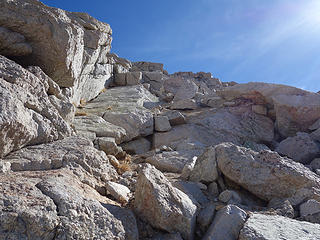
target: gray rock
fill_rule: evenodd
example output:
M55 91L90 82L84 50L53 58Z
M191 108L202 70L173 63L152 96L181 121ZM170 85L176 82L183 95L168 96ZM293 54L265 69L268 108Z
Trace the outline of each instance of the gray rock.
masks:
M171 127L172 126L183 124L187 123L186 122L186 119L184 115L178 111L174 110L172 111L168 111L161 113L160 114L160 115L168 117Z
M131 71L138 71L155 72L163 72L163 64L161 63L143 62L133 62Z
M54 95L50 95L49 98L50 102L57 110L60 115L67 123L71 124L74 120L75 113L75 109L74 105L68 102L61 100Z
M300 209L299 207L301 217L304 217L308 215L312 215L320 212L320 202L313 199L311 199L307 201L300 205Z
M138 240L138 235L134 232L137 228L134 217L130 211L125 209L127 218L123 217L118 207L117 211L109 211L110 207L106 207L111 201L100 195L93 189L87 185L80 182L76 175L65 169L60 170L39 172L30 172L26 171L19 173L13 173L9 175L0 175L1 182L0 189L0 207L1 211L0 226L0 236L6 239L33 239L37 240L44 239L94 239L127 239Z
M224 203L233 204L241 204L242 200L240 196L237 192L230 190L226 190L221 193L220 194L218 199L220 199L218 200Z
M110 137L115 138L116 143L118 144L122 142L123 141L126 134L126 130L123 128L110 123L106 121L101 117L95 115L92 115L88 116L76 116L74 120L73 124L78 135L86 137L90 132L94 136L92 140L93 140L97 137Z
M107 121L126 130L126 136L124 137L124 141L129 141L140 136L152 135L154 127L153 114L149 110L144 107L144 104L150 102L158 102L158 99L141 85L135 85L137 86L116 87L108 90L100 94L98 97L86 104L82 110L89 115L95 115L102 116Z
M312 131L316 130L320 128L320 118L312 124L308 129Z
M202 232L205 232L209 226L212 222L214 218L215 214L215 210L216 206L214 203L207 203L199 213L197 217L197 223L199 226Z
M213 198L215 198L219 196L219 191L218 184L215 182L211 182L213 183L210 183L208 187L208 191Z
M3 173L1 174L9 173L11 170L11 163L9 162L5 162L1 160L0 163L0 174Z
M129 209L125 208L123 208L110 204L102 204L117 220L121 221L122 224L125 230L125 239L128 240L138 240L139 238L139 234L138 230L137 223L134 213Z
M154 155L145 159L146 162L151 164L161 171L173 172L177 173L181 173L185 165L193 161L194 160L192 160L196 153L193 151L172 151L168 152L164 152L157 154Z
M265 151L258 153L251 150L228 143L218 145L215 149L218 166L222 173L227 177L260 198L268 201L274 198L287 198L295 196L296 197L289 201L293 204L293 202L297 203L307 197L314 196L319 199L320 180L319 176L312 172L301 164L293 161L289 159L280 157L277 153L269 151Z
M123 144L120 146L124 149L123 150L130 154L142 154L147 152L151 149L151 145L150 141L149 141L145 138L141 138L143 137L139 138Z
M5 155L14 150L19 150L22 146L51 142L72 135L73 132L68 123L63 120L58 111L51 103L42 80L37 77L14 62L4 57L0 56L0 93L1 91L0 106L1 111L0 120L0 157ZM0 12L4 9L1 8Z
M190 175L189 180L198 182L200 181L209 183L217 180L218 176L217 164L216 159L215 150L212 146L206 149L206 150L203 154L198 157L194 167Z
M314 171L318 169L320 169L320 158L315 158L315 159L311 161L310 165Z
M276 125L281 135L284 137L294 136L298 131L303 132L305 131L320 118L320 105L318 104L320 100L320 95L315 93L310 92L296 88L283 85L264 83L251 82L246 84L238 84L234 86L226 88L218 94L228 100L240 98L248 99L256 104L266 103L275 110Z
M174 182L173 181L173 186L177 188L183 192L187 195L188 195L195 205L204 205L208 203L209 202L208 198L204 194L201 189L201 187L199 183L189 182L179 180Z
M19 1L12 1L6 0L1 2L0 7L0 26L1 26L15 33L15 38L20 38L26 49L25 53L31 53L24 56L22 61L23 65L38 65L47 74L62 87L67 87L71 89L71 102L79 103L80 99L89 100L97 96L105 86L106 81L110 79L112 71L112 65L108 63L108 59L107 54L110 50L112 30L109 25L101 22L97 20L85 13L74 13L61 10L56 8L48 7L43 4L33 0ZM30 52L28 45L32 46L32 52ZM24 44L22 37L26 39Z
M185 165L182 170L181 175L180 177L185 180L189 180L190 174L191 174L196 162L197 158L198 157L193 157L192 161L189 162L185 164Z
M268 204L268 208L271 208L275 210L277 215L279 215L290 218L294 218L295 214L293 206L291 204L288 200L278 199L272 199Z
M50 177L40 182L36 185L41 191L45 195L51 198L57 205L58 213L61 221L55 237L57 239L122 239L126 239L126 234L125 225L118 219L109 212L107 208L102 205L97 199L87 198L84 195L84 191L79 183L75 182L73 178L53 176L55 177Z
M192 81L187 79L188 80L186 80L182 82L183 84L179 86L179 87L174 96L173 102L177 102L181 100L190 99L194 98L198 90L198 86Z
M170 232L168 233L179 232L183 238L188 240L193 239L193 236L196 218L196 213L197 207L192 202L188 196L179 190L173 187L163 174L147 163L141 170L137 182L135 195L134 208L138 215L149 222L152 226Z
M123 86L127 86L137 85L141 83L142 79L142 73L140 72L127 72L125 73L121 73L115 74L115 78L114 81L116 85Z
M2 239L32 239L39 240L43 239L46 240L53 239L57 232L60 221L57 212L57 208L53 200L47 196L42 194L42 192L35 186L34 182L24 177L22 177L13 173L14 174L6 175L0 174L1 183L0 188L0 209L1 213L0 222L0 235Z
M28 55L32 53L32 48L30 44L28 43L23 35L16 32L11 31L8 29L1 27L0 28L0 55L9 56L23 56Z
M313 224L306 222L299 221L284 217L276 215L266 215L255 213L249 217L240 233L239 240L255 240L253 239L270 240L278 239L280 238L288 240L294 240L298 239L305 240L313 240L317 239L320 233L320 226L317 224Z
M156 116L154 117L155 123L155 130L159 132L166 132L171 130L171 125L170 125L168 117L164 116Z
M198 106L195 100L191 99L181 99L183 100L178 100L171 103L170 108L170 109L177 110L194 110L198 108Z
M4 160L11 163L11 167L12 171L35 171L56 169L64 167L79 167L85 171L87 175L92 175L98 179L104 181L111 180L117 177L117 174L115 170L110 164L108 159L105 153L94 148L92 142L87 139L76 137L71 137L51 143L27 147L9 154Z
M213 221L204 237L201 239L206 240L238 240L239 233L243 226L245 222L247 215L245 211L236 206L232 205L228 205L218 211Z
M129 201L130 193L131 193L130 189L125 186L124 185L109 181L107 181L105 186L107 191L118 201L122 203L126 203Z
M281 154L285 155L297 162L302 162L300 163L306 164L310 163L312 159L313 159L320 154L320 150L317 144L313 141L309 135L310 134L298 132L296 136L292 137L288 137L288 138L280 142L278 146L275 151L276 151Z
M98 137L100 138L96 138L95 142L100 150L104 151L107 155L113 155L115 156L120 153L123 152L122 148L117 146L115 139L110 137Z

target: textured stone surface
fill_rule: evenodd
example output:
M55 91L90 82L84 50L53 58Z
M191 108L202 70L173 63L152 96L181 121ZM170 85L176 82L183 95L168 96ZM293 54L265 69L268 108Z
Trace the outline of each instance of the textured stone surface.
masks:
M257 104L268 104L273 107L275 111L276 123L279 132L283 137L293 136L300 131L305 131L320 118L320 95L300 89L284 85L264 83L251 82L246 84L239 84L227 88L223 91L219 93L222 96L227 99L232 99L241 98L248 99Z
M216 159L215 150L213 147L208 147L205 152L198 157L194 167L190 175L189 179L192 181L200 181L209 183L214 181L217 180L218 176L218 172Z
M124 202L125 203L129 201L130 189L129 189L125 186L124 185L109 181L106 184L106 190L116 199L120 202Z
M319 156L320 152L320 150L316 142L315 143L309 135L310 134L298 132L296 136L292 137L288 137L288 138L280 142L275 151L276 151L281 154L287 156L297 162L302 162L300 163L306 164L310 163L315 157Z
M155 123L155 130L159 132L165 132L171 130L171 126L169 120L167 116L156 116L154 117Z
M243 147L239 147L230 143L224 143L216 146L216 157L219 168L223 174L255 195L265 200L270 200L274 198L288 198L295 195L299 198L302 198L298 195L315 195L319 199L320 180L319 176L312 172L301 164L293 161L289 159L280 157L277 153L269 151L265 151L258 153Z
M147 163L141 170L138 178L136 187L134 207L139 216L140 216L146 220L155 227L170 232L180 232L183 238L188 240L193 239L193 235L195 224L197 207L192 202L188 196L179 190L173 187L163 174Z
M28 0L24 1L18 0L11 1L10 0L1 1L0 8L0 26L21 35L26 39L26 44L31 46L32 52L19 60L26 65L35 65L39 66L55 81L62 87L71 87L71 100L79 104L80 99L88 100L94 98L105 86L106 81L111 77L112 67L108 62L107 54L110 50L111 38L111 29L109 25L101 22L84 13L75 13L64 11L60 9L48 7L36 0Z
M0 54L6 56L22 56L27 55L32 53L32 48L30 44L28 43L23 35L16 32L11 31L8 29L1 27L0 28Z
M144 104L151 103L155 103L159 100L141 85L134 86L118 87L109 89L99 95L98 97L86 104L82 110L88 114L102 116L107 121L126 130L126 136L124 137L124 141L129 141L137 137L149 135L153 133L154 126L152 113L144 107Z
M245 222L247 215L245 211L236 206L232 205L227 205L227 206L218 211L213 221L204 237L201 239L206 240L238 240L239 233Z
M4 160L11 163L11 169L14 171L28 171L45 170L56 169L64 167L81 167L87 174L92 175L98 179L103 181L110 180L118 176L115 170L110 164L108 159L105 153L94 148L92 142L87 139L76 137L70 137L65 139L51 143L27 147L9 154Z
M181 151L163 152L158 154L152 155L154 156L149 157L145 160L146 162L151 164L161 171L165 171L172 172L181 173L183 169L186 164L192 162L193 157L198 153L190 150L188 151Z
M80 136L88 136L88 134L92 133L94 137L93 137L92 141L93 140L97 137L111 137L115 138L116 143L118 143L122 142L126 133L125 129L110 123L106 121L101 117L95 115L91 115L89 116L76 116L73 123L74 126L77 134Z
M255 239L264 240L273 240L281 238L281 239L292 240L300 239L303 240L313 240L317 239L320 233L320 225L306 222L298 221L276 215L274 216L270 215L266 215L255 213L250 216L240 233L239 240L257 240Z
M315 214L320 212L320 202L313 199L311 199L305 202L306 203L301 204L299 209L300 211L300 215L303 217L309 215Z
M62 170L56 170L54 171L13 173L12 175L0 175L1 182L0 189L0 208L1 212L0 223L0 235L5 239L82 239L138 239L137 233L130 238L128 233L133 233L136 227L135 218L131 225L121 223L124 219L113 211L112 213L105 207L110 205L111 201L100 195L93 189L87 185L80 182L70 171Z
M58 111L51 103L47 93L47 89L43 83L44 79L41 80L33 74L14 62L4 57L0 56L0 108L1 112L0 117L0 157L5 155L14 150L17 150L24 146L54 141L71 135L73 131L60 115Z
M149 151L151 149L151 145L150 141L149 141L145 138L141 138L143 137L139 138L123 144L120 146L124 149L123 150L130 154L142 154Z

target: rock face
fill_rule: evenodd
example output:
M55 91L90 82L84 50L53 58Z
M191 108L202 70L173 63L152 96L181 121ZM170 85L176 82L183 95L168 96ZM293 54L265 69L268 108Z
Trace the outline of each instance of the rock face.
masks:
M195 224L197 207L192 202L188 196L179 190L173 187L163 174L150 165L148 164L142 168L137 181L134 206L137 213L155 227L170 232L180 232L183 238L188 240L193 239L193 235Z
M315 195L319 199L320 180L319 176L315 174L301 164L294 162L289 159L280 157L277 153L269 151L263 151L259 153L253 151L230 143L226 143L216 146L216 157L219 169L221 170L223 174L246 189L262 199L266 200L270 200L274 198L289 198L295 195L299 195L303 191L310 191L310 196Z
M124 137L124 141L129 141L137 137L150 135L153 133L154 125L153 116L151 112L143 106L148 103L155 103L159 100L141 85L134 86L120 87L109 89L102 93L94 100L84 106L83 111L89 115L97 115L103 117L106 121L122 128L126 130L126 136Z
M1 111L0 120L0 158L13 150L17 150L24 146L54 141L71 135L73 131L65 120L61 116L56 108L52 105L48 95L49 85L46 78L41 79L14 62L4 57L0 56L0 107Z
M319 236L320 232L320 225L311 223L298 221L287 218L280 216L276 216L259 214L255 213L250 216L240 233L239 240L255 240L253 239L270 240L279 239L280 236L282 239L291 240L300 239L311 240L315 239Z
M71 100L78 104L80 99L89 100L95 97L105 87L106 81L110 79L112 71L112 66L107 54L110 51L111 37L112 32L110 26L97 20L85 13L73 13L54 8L48 7L40 2L35 0L30 0L24 1L18 0L12 1L6 0L1 2L0 7L0 26L8 31L14 32L27 49L18 54L16 49L4 51L0 53L9 56L22 56L19 62L24 65L35 65L39 66L61 87L66 87L71 89ZM28 40L24 42L23 37Z
M251 101L255 104L265 104L269 105L269 111L273 109L275 113L276 123L279 132L283 137L293 136L300 131L305 131L320 118L320 108L319 103L320 99L320 95L292 87L276 84L258 83L251 82L246 84L239 84L227 88L219 94L227 99L232 99L243 98Z
M78 137L72 137L52 143L27 147L21 150L13 152L7 156L3 160L10 163L12 171L33 171L57 169L64 167L80 167L87 174L93 175L93 176L102 181L110 180L117 176L115 169L111 166L107 157L104 153L95 149L90 141L84 138ZM94 188L94 183L91 184Z
M108 208L108 201L87 185L80 183L75 175L68 171L62 170L57 171L45 172L31 172L15 173L9 176L1 175L0 178L2 183L0 187L1 196L0 207L1 211L0 226L0 235L6 239L78 239L138 239L137 234L134 234L136 227L135 222L129 227L122 223L122 219L116 214L111 214Z
M285 239L319 239L319 225L310 223L320 223L320 104L320 95L287 86L262 83L238 84L234 82L222 82L208 73L179 72L171 74L164 70L162 63L132 62L109 52L111 45L111 30L109 26L84 13L74 13L46 6L37 0L0 0L0 239L64 240L69 239L162 240L167 239L188 240L199 239L208 240Z

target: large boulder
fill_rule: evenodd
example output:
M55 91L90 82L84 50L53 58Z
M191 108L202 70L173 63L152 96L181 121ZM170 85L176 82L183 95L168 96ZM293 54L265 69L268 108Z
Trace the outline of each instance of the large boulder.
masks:
M215 147L216 158L219 168L224 175L241 186L260 198L268 201L274 198L289 198L295 196L291 201L298 201L300 194L306 194L303 198L310 198L315 197L320 200L320 177L301 164L286 158L281 157L278 153L266 150L259 153L243 147L239 147L231 143L223 143ZM297 204L298 202L293 203Z
M112 32L110 26L97 20L85 13L74 13L55 8L49 7L36 0L5 0L0 2L0 25L5 33L15 37L12 47L0 50L0 54L8 56L20 56L15 60L24 65L36 65L41 67L44 71L47 74L62 87L68 87L71 91L71 100L78 104L80 99L89 100L95 97L105 86L106 81L110 79L112 72L112 67L107 56L111 46L111 36Z
M228 100L242 98L252 101L255 104L266 104L269 108L269 110L275 110L276 125L280 134L284 137L293 136L300 131L305 131L320 118L320 95L318 94L292 87L283 85L265 83L252 82L245 84L239 84L227 88L220 92L219 94Z
M292 137L289 137L282 141L280 143L275 150L276 151L281 154L287 156L295 161L305 164L309 164L315 157L319 156L320 152L320 148L319 148L317 143L311 138L309 134L305 133L298 132L296 136Z
M73 131L66 121L60 115L58 110L52 104L48 95L50 87L47 81L48 77L40 78L20 66L14 62L0 55L0 145L0 158L12 151L17 150L24 146L44 143L54 141L71 135Z
M239 233L245 222L247 215L245 211L234 205L228 205L218 211L213 221L204 237L201 239L206 240L238 240Z
M257 240L255 239L264 240L272 240L279 239L294 240L298 239L309 240L314 240L319 238L320 232L320 225L306 222L299 221L284 217L276 215L265 215L257 213L253 213L248 219L240 233L239 240Z
M123 141L129 141L140 136L145 136L153 134L154 124L153 115L151 111L144 107L147 104L155 104L158 102L158 98L153 95L141 85L137 85L135 86L119 87L108 89L93 100L87 103L82 110L84 112L89 115L95 115L103 117L108 122L121 127L126 130L126 135L124 136Z
M0 175L1 182L0 189L0 234L3 239L33 239L37 240L44 239L79 239L83 240L88 239L123 239L137 240L138 238L136 222L129 209L126 213L127 217L123 217L120 211L115 211L116 205L110 209L112 201L98 194L99 193L87 185L80 182L72 172L64 169L59 170L39 172L28 172L14 173L10 175Z
M35 171L57 169L65 167L72 168L80 168L85 173L78 176L85 181L86 175L90 175L103 182L117 178L117 174L115 170L111 165L108 158L105 153L94 148L92 142L87 139L79 137L70 137L68 138L50 143L27 147L9 154L2 160L11 163L11 171ZM87 183L95 187L95 182Z
M176 188L173 187L163 174L154 167L146 163L141 170L137 182L135 196L134 207L139 216L148 221L153 227L160 229L170 232L170 233L177 232L181 233L183 238L189 240L193 239L196 217L197 207L192 202L188 196Z

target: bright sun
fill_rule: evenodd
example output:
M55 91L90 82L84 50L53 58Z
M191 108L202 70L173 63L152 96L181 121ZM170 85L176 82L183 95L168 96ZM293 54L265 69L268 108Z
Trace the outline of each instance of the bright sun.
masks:
M315 24L319 24L320 27L320 1L318 0L315 1L312 1L312 3L308 5L305 11L305 16L308 23Z

